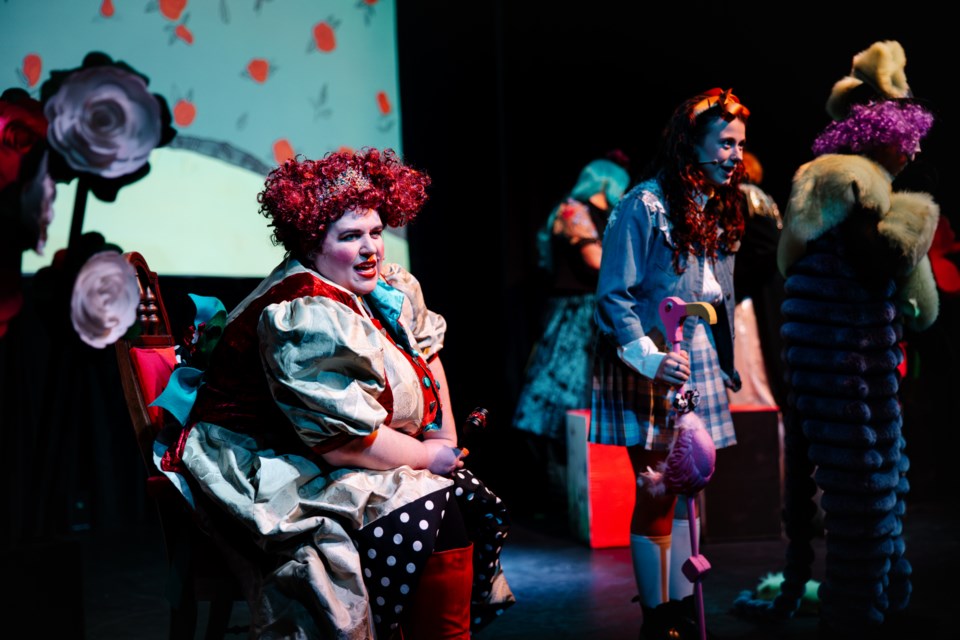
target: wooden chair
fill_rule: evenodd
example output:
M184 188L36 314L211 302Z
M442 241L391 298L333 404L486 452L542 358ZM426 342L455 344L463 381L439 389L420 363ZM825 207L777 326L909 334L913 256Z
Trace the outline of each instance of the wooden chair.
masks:
M192 508L170 479L159 470L154 462L154 442L166 422L163 410L149 406L166 384L175 364L175 342L159 288L157 274L151 271L142 255L132 251L124 256L136 271L141 296L138 313L142 334L130 341L120 339L115 345L123 391L138 444L147 473L146 492L157 506L165 546L168 572L166 593L170 604L170 640L193 639L196 632L199 602L209 602L209 613L205 636L207 640L221 639L228 633L246 633L248 626L228 627L234 602L246 599L241 582L230 569L221 548L199 525Z

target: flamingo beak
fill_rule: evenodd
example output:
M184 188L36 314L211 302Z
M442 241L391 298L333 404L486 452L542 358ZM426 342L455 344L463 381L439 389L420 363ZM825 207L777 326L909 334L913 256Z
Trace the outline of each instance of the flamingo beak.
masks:
M717 323L716 309L710 303L702 302L692 302L685 305L684 314L687 316L697 316L702 318L712 325Z

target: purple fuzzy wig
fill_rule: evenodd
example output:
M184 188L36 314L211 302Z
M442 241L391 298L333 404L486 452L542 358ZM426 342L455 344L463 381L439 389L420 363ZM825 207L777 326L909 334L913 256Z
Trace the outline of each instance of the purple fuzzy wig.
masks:
M851 107L850 113L845 119L829 124L813 143L812 149L815 156L831 153L848 153L861 154L875 148L893 145L906 156L914 153L921 139L925 137L933 125L933 115L917 103L905 101L886 100Z

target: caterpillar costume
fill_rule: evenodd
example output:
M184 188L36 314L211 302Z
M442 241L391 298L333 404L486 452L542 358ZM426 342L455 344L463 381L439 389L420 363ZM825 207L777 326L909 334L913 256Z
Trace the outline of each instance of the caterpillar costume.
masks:
M741 597L734 606L741 613L789 618L798 610L811 569L817 509L814 497L819 487L825 535L825 577L819 590L821 627L826 636L874 631L907 606L911 593L911 566L905 554L903 531L909 462L904 450L898 369L903 357L900 345L904 330L921 331L931 326L938 314L937 290L928 255L939 216L939 208L928 193L893 192L890 166L878 159L878 147L892 147L888 140L861 140L834 153L824 153L795 172L778 251L778 267L786 278L782 316L783 359L789 396L785 413L786 494L783 514L788 546L781 594L772 602ZM899 43L885 40L856 55L851 75L835 84L826 108L836 122L849 118L855 104L875 105L884 101L907 102L910 95L903 72L905 57ZM932 116L922 111L929 120L916 132L915 148L932 123Z

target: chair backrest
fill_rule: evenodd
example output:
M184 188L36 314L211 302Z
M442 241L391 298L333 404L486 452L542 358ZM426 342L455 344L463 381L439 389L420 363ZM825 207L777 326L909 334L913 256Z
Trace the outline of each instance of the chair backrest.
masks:
M168 417L161 408L148 406L165 387L176 364L175 342L160 290L157 274L151 270L140 253L131 252L123 255L135 269L140 291L138 316L141 332L135 338L118 340L115 346L121 383L132 424L147 473L146 493L156 501L167 555L168 571L167 596L171 604L170 638L193 638L197 621L197 601L211 602L205 638L222 638L228 632L240 632L248 627L228 627L234 602L245 598L245 589L224 559L224 547L202 531L191 508L170 479L159 470L154 461L154 444Z
M176 364L175 343L167 313L160 292L157 274L149 268L143 256L135 251L123 255L135 269L140 292L140 300L137 313L141 332L138 336L130 340L121 339L115 344L121 382L131 420L142 457L148 473L148 490L155 489L154 483L162 483L166 478L155 466L153 458L154 442L164 423L164 415L161 409L149 406L166 385Z

